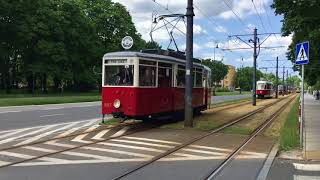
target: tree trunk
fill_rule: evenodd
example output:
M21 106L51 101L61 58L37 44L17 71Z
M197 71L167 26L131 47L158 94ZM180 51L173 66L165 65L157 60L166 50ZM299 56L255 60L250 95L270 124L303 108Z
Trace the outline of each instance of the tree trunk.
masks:
M43 93L47 93L47 74L45 73L43 73L42 78L42 91Z

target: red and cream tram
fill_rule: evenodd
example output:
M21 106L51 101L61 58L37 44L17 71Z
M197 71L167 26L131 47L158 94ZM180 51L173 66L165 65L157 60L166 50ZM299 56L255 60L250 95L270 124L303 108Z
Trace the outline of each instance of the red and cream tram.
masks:
M104 55L103 59L102 96L102 115L111 114L117 118L149 119L164 116L182 115L184 111L185 57L184 55L178 54L172 52L160 50L160 51L131 52L129 51L108 53ZM193 92L193 109L198 112L205 110L210 104L211 99L209 83L211 72L209 68L201 64L201 61L194 59L193 66L193 77L194 81Z
M272 82L266 81L257 81L257 88L256 93L259 99L260 98L271 98L273 93L273 86Z

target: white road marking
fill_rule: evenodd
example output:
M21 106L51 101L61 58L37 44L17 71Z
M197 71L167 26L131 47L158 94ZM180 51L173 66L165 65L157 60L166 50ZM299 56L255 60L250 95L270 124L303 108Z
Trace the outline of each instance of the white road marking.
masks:
M78 130L79 129L83 129L81 128L87 127L91 125L96 122L97 122L97 119L92 119L94 120L91 120L87 123L81 126L74 128L68 130L63 133L58 135L55 137L53 138L58 138L66 136Z
M10 162L0 161L0 166L4 166L5 165L10 164Z
M0 133L7 133L15 131L23 130L36 129L45 127L49 126L58 125L64 125L72 123L73 122L67 122L63 123L51 124L47 125L35 126L23 128L15 129L0 131ZM93 120L97 121L101 119L99 118L94 118L96 119L92 119L86 120L78 121L76 122L80 123L91 121L95 121Z
M293 163L293 164L295 168L295 169L303 171L320 171L320 164L305 164Z
M122 135L130 128L128 127L124 127L116 133L109 137L117 137Z
M187 156L183 157L177 157L173 158L171 157L159 159L158 161L166 161L164 162L171 161L188 161L203 160L214 160L225 159L225 156L210 156L206 157L194 156L190 156L190 154L187 158ZM184 154L179 154L182 155Z
M64 109L64 107L53 107L51 108L46 108L41 110L51 110Z
M204 149L214 150L219 151L231 152L232 150L224 148L219 148L206 146L196 145L192 145L189 147Z
M37 157L35 156L24 154L17 153L5 151L1 151L0 154L7 156L14 157L22 159L31 159ZM39 158L39 160L53 162L57 162L61 161L61 159L48 157L41 157L43 158ZM6 163L8 164L11 162Z
M147 141L153 142L164 143L169 144L173 144L177 145L182 143L180 143L171 141L169 141L154 139L145 138L135 137L128 136L123 138L130 139L138 140Z
M15 131L5 134L1 135L0 138L1 139L14 135L22 132L26 130L29 130L27 129L23 129L21 130Z
M22 148L32 150L36 151L39 151L51 153L56 152L55 150L43 148L31 146L26 146Z
M17 111L4 111L0 112L0 114L10 113L15 112L22 112L19 110L15 110Z
M101 131L92 138L90 139L101 140L105 140L102 138L108 131L109 133L110 129L106 129L106 130Z
M181 156L194 159L200 158L199 159L203 158L203 156L194 155L183 153L174 153L173 155L177 156Z
M84 143L89 144L87 143L92 143L92 141L87 141L82 139L84 138L90 133L86 133L86 134L79 135L77 136L73 139L70 141ZM94 125L92 126L83 132L90 132L94 130L100 126L98 125Z
M320 180L320 176L308 176L298 175L294 175L294 180Z
M132 156L142 157L145 158L150 158L154 156L139 153L135 153L126 151L114 150L101 148L91 147L82 147L81 149L91 150L105 152L113 153L118 154L122 154Z
M35 157L30 155L17 153L5 151L0 151L1 156L2 155L14 157L24 159L28 159L33 158Z
M111 160L113 159L117 159L115 158L104 156L89 154L77 152L70 152L66 151L68 152L63 152L62 154L74 156L84 157L98 159L102 159L100 160L107 159Z
M46 142L45 144L56 146L60 147L73 148L77 146L69 144L57 143L56 140L54 140L52 141Z
M107 146L122 147L124 148L135 149L147 151L155 152L159 152L161 153L165 151L163 150L156 149L154 148L150 148L138 146L134 146L121 144L112 143L108 143L100 142L102 143L97 143L99 144Z
M46 117L57 116L61 116L66 114L49 114L47 115L43 115L39 117Z
M144 158L136 159L108 159L106 158L102 160L98 159L100 160L93 159L95 160L62 160L59 162L29 162L13 165L16 166L33 166L50 165L61 165L78 164L85 164L102 163L120 162L140 162L148 160L149 159Z
M189 148L185 148L181 150L192 152L195 152L200 153L214 155L226 155L226 153L215 152L202 150L191 149Z
M57 129L55 129L51 131L46 132L33 137L21 142L22 143L19 143L14 146L17 146L27 144L35 141L49 135L58 131L59 131L70 128L71 127L79 123L75 122L73 123L72 123L66 126L63 126Z
M6 139L0 141L0 145L1 144L7 143L16 139L17 139L27 136L36 134L40 132L45 131L51 128L57 126L55 125L51 126L49 126L39 129L35 131L29 132L29 133L18 136L13 137Z
M173 146L159 144L149 143L137 141L132 141L120 139L111 139L111 141L121 142L135 144L145 145L159 147L169 148L173 148Z
M88 143L92 143L92 141L87 141L82 139L88 135L88 133L85 134L79 135L77 136L73 139L70 141L76 142L88 144Z
M257 177L257 180L266 180L271 167L275 157L278 151L279 143L275 143L268 156L264 163L263 167L261 169Z

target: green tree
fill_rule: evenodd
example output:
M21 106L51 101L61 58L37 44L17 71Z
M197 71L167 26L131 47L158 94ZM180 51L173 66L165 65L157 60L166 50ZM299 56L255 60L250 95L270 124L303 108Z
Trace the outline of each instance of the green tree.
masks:
M207 66L211 69L211 83L213 86L213 83L218 83L227 75L228 71L228 66L224 64L220 61L209 59L205 59L207 60L203 60L202 63L203 64Z
M163 47L161 46L156 42L154 41L149 41L147 42L146 43L144 48L147 49L160 49Z
M241 68L237 69L237 75L236 82L236 86L241 88L243 90L248 91L252 90L252 84L253 68L251 67L243 67L245 68ZM260 79L263 75L263 73L261 71L257 70L256 77L257 80L261 80Z
M288 49L287 56L290 61L295 62L295 44L305 41L309 41L310 45L309 52L310 52L309 57L310 62L309 62L308 66L305 66L305 78L309 85L314 85L320 78L320 63L317 63L317 61L320 57L320 46L319 48L320 40L320 13L319 15L320 8L320 4L318 0L310 0L306 1L298 0L290 2L283 0L274 0L272 7L274 8L277 15L283 15L283 21L282 32L283 36L287 36L293 34L292 42ZM294 68L300 71L300 65Z
M139 50L145 47L146 43L137 32L130 15L124 6L118 3L114 3L110 0L40 0L34 1L28 0L20 1L0 0L0 38L1 42L0 47L0 88L10 90L11 86L22 82L27 84L31 92L34 93L36 88L40 88L46 92L48 82L53 82L52 84L55 88L62 87L73 90L88 90L92 88L100 87L101 75L96 75L92 72L93 67L101 68L101 58L104 53L122 50L121 41L123 37L128 35L133 37L135 43L132 50Z
M295 76L289 77L287 81L288 81L288 85L292 85L296 87L300 87L300 84L301 80L296 74Z

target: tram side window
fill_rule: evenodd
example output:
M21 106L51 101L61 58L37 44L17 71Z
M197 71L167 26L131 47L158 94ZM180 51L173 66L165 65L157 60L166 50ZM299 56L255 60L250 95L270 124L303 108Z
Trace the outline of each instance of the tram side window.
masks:
M177 86L180 87L184 87L185 85L185 70L183 69L178 69L177 76L176 80L177 78Z
M196 74L195 81L195 87L202 87L202 69L196 69L196 73L194 74Z
M159 63L158 66L159 66L158 71L158 86L161 87L172 87L172 65L167 63Z
M156 86L156 67L152 66L146 66L140 65L139 68L139 86L152 86L152 87Z
M104 84L107 86L133 86L133 73L134 75L133 69L133 65L110 65L105 66L105 71Z

